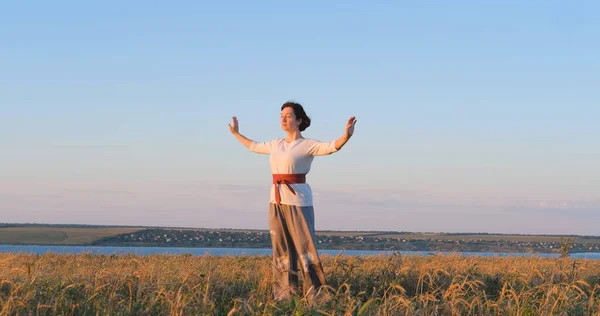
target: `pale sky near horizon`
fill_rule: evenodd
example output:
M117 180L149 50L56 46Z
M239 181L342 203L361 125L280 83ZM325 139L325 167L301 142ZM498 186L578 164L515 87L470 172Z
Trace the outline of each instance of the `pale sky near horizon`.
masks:
M358 119L355 135L339 153L315 158L308 180L315 195L316 230L371 230L600 235L600 40L599 3L595 1L411 2L305 2L292 4L257 2L202 3L195 1L152 3L138 1L87 3L75 1L1 3L0 9L0 222L15 222L177 226L217 228L268 228L269 156L250 153L229 132L227 124L237 115L241 133L259 142L285 136L279 125L280 105L289 99L301 102L314 122L303 136L331 141L341 136L347 119L354 114Z

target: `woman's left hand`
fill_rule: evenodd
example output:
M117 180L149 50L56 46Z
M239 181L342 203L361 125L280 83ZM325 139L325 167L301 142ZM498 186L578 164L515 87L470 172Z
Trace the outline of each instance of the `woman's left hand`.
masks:
M352 116L348 121L346 125L345 132L345 134L348 138L352 136L353 134L355 125L357 121L355 118L355 116Z

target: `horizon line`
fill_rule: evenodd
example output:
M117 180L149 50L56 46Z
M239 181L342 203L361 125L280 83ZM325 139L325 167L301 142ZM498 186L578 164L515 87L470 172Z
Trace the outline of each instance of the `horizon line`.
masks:
M243 228L231 228L191 227L169 226L128 225L117 225L95 224L62 223L8 223L0 222L0 229L8 227L22 226L26 225L33 226L39 225L50 226L89 226L90 228L95 227L115 227L146 228L176 229L199 230L213 230L218 231L227 230L260 231L269 231L269 229ZM352 232L359 233L387 233L422 234L445 235L495 235L518 236L546 236L569 237L600 237L600 235L588 235L566 234L537 234L501 233L479 232L422 232L400 231L378 230L340 230L320 229L315 232L343 232L348 233Z

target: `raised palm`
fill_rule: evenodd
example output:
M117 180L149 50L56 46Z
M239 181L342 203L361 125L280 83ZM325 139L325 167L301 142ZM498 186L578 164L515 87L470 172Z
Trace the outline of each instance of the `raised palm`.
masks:
M238 133L239 131L238 121L236 117L234 117L236 116L232 117L232 124L228 124L231 133Z
M357 121L355 118L355 116L352 116L347 122L345 129L345 132L348 137L352 136L354 132L354 128Z

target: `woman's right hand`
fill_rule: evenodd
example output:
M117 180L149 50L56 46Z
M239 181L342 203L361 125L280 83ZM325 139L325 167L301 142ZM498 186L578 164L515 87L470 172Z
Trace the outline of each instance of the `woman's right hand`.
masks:
M251 144L252 144L253 140L247 138L239 133L238 121L236 117L232 117L232 124L228 124L230 131L246 148L250 148Z
M229 128L230 128L230 132L233 134L235 134L239 133L239 128L237 119L234 115L232 118L232 124L228 124Z

